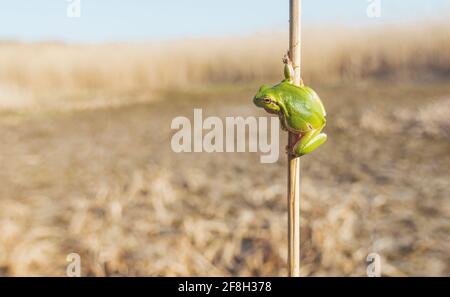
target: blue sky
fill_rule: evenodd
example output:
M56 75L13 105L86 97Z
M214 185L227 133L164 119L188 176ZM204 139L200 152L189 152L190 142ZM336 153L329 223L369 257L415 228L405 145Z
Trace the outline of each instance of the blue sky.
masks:
M70 0L0 0L0 39L15 39L27 41L60 40L71 42L136 41L169 39L189 37L218 36L250 34L267 30L288 30L288 0L85 0L81 0L81 18L67 18L66 10ZM369 2L378 0L303 0L303 21L305 25L337 23L351 25L375 25L400 22L409 22L424 19L435 19L449 17L450 0L379 0L381 4L381 18L369 18L366 13Z

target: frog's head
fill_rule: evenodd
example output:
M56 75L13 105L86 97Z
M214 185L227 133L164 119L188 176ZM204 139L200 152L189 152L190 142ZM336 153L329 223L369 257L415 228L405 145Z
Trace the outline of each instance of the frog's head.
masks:
M254 104L259 107L263 108L268 112L273 114L277 114L280 110L280 97L274 90L274 89L266 85L263 85L259 90L255 96L253 100Z

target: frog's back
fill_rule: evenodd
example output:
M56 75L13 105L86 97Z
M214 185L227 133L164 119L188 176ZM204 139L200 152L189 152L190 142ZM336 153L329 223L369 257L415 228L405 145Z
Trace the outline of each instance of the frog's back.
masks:
M282 82L276 87L280 93L280 95L283 99L285 107L284 113L286 123L290 128L300 132L304 132L319 128L326 123L326 111L319 97L315 91L308 87L300 87L293 85L288 82Z

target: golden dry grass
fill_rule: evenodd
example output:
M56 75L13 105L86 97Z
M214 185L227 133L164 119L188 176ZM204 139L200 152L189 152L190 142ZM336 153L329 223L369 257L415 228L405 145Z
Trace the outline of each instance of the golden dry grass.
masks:
M259 81L275 81L279 79L281 58L286 50L287 38L282 32L237 38L189 40L147 44L70 45L59 43L32 44L8 42L0 44L0 107L21 107L57 101L63 97L77 100L87 96L91 102L148 99L150 91L181 88L218 83L229 83ZM448 33L448 24L421 24L413 26L392 26L385 28L307 28L304 35L303 68L305 81L312 84L370 78L425 78L429 76L450 77L450 37Z

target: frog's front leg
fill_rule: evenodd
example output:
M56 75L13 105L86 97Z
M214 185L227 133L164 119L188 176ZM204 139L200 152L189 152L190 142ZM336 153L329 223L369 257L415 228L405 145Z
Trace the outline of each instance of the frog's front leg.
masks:
M294 148L294 154L298 157L302 156L309 153L313 151L321 145L327 140L327 136L325 133L321 133L321 132L324 127L325 126L323 126L318 129L312 130L305 133L300 139L297 143Z
M287 81L292 84L294 83L295 75L295 71L292 62L289 57L289 52L284 56L283 61L284 65L285 63L284 70L285 81ZM301 77L299 85L302 87L304 87L304 83Z
M284 117L283 113L279 113L278 116L279 116L280 124L282 130L288 132L286 121L285 117Z

